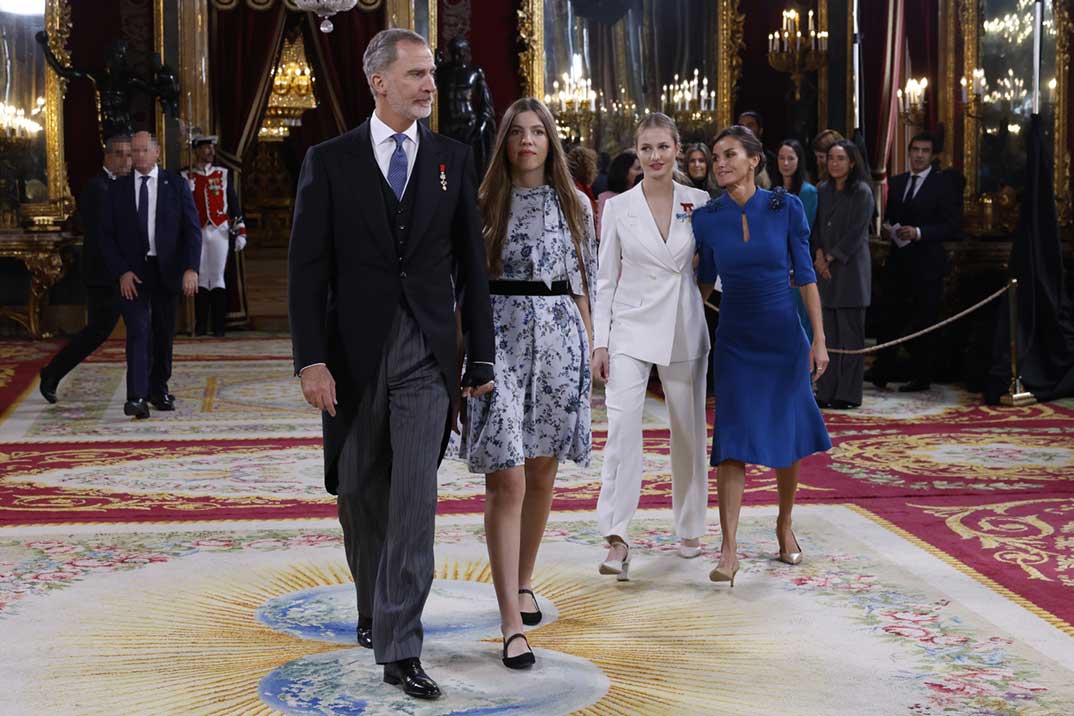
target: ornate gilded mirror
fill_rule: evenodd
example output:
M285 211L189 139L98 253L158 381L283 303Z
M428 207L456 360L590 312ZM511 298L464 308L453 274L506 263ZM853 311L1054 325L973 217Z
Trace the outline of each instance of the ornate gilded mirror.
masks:
M1032 107L1033 39L1033 0L959 0L965 40L962 74L966 81L962 96L964 107L963 157L967 184L964 192L968 217L976 218L978 233L1010 232L1017 218L1016 196L1025 186L1026 134ZM1069 122L1065 110L1069 89L1068 74L1060 69L1069 67L1071 37L1074 31L1066 1L1050 0L1044 3L1040 82L1041 86L1040 112L1048 146L1052 148L1057 211L1061 225L1071 224Z
M70 12L65 0L0 0L0 230L12 230L24 225L43 230L58 228L71 209L71 204L64 165L62 101L66 83L50 71L34 36L43 29L48 31L53 51L62 59L69 57L65 46L70 29Z
M626 0L617 3L594 0L524 0L519 11L519 33L525 49L522 59L523 92L544 99L556 115L562 131L571 138L601 149L614 150L630 142L635 119L649 111L662 110L675 118L685 138L709 138L715 128L729 122L734 68L740 65L739 45L733 38L741 38L741 21L736 0Z

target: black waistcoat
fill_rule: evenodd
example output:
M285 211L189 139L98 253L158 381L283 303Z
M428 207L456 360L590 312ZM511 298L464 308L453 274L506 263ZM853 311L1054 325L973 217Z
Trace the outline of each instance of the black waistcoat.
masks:
M413 171L406 186L402 199L397 199L394 192L386 181L381 177L380 186L387 215L387 221L393 236L393 241L400 264L402 264L409 238L413 215L414 198L417 193L417 186L418 172Z

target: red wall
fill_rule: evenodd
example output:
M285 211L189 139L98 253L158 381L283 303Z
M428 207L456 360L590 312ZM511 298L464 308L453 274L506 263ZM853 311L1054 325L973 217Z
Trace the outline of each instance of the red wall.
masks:
M469 36L474 64L484 69L496 111L499 118L510 104L521 96L519 76L517 17L518 0L471 0L471 26Z
M101 167L102 157L97 116L96 97L92 83L86 78L69 82L64 101L64 141L69 183L72 194L77 197L85 183ZM107 49L121 35L121 19L120 0L77 0L71 3L72 17L72 30L68 45L74 67L97 72L104 68Z

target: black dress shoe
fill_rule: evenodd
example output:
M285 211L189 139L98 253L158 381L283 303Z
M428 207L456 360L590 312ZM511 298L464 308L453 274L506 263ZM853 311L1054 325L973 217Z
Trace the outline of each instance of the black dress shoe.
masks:
M157 411L175 411L175 396L169 393L158 396L151 396L149 402Z
M145 419L150 417L150 413L148 404L145 399L127 400L124 405L124 414L139 419Z
M56 392L58 388L58 382L47 376L43 368L40 373L40 377L39 390L42 396L51 404L55 404L57 400Z
M918 380L912 380L898 388L898 392L902 393L928 391L931 386L929 382Z
M505 666L512 669L521 669L528 668L535 663L535 656L531 649L518 655L509 657L507 654L508 645L516 639L520 638L527 642L527 646L529 646L525 635L521 633L516 633L505 640L504 644L502 661Z
M533 601L536 610L531 612L524 611L520 611L521 620L524 625L531 626L538 625L541 621L543 616L535 595L532 590L526 589L519 589L519 594L527 594Z
M860 407L860 403L855 403L838 399L832 401L830 406L832 409L843 410L855 409Z
M822 400L818 398L815 398L817 406L822 409L827 409L832 407L832 404L830 402Z
M424 672L419 659L412 658L399 661L391 662L384 665L384 672L383 681L389 684L402 686L404 692L410 696L423 699L436 699L442 696L438 684Z
M373 649L372 628L372 622L359 619L356 632L358 645L368 649Z
M873 386L879 389L883 389L887 387L888 382L887 377L873 369L865 374L865 379L869 381Z

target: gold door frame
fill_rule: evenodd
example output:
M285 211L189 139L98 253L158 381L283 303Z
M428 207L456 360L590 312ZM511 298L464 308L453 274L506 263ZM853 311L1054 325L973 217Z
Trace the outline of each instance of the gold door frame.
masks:
M398 27L416 31L416 21L415 2L426 2L429 24L427 43L434 56L438 45L438 0L387 0L385 9L387 27ZM438 127L438 102L434 101L429 121L430 130L437 131Z
M1071 154L1069 150L1069 119L1067 115L1067 104L1070 90L1069 79L1071 36L1074 32L1074 22L1068 0L1052 0L1053 18L1056 30L1056 91L1053 138L1053 180L1059 224L1063 226L1072 224L1071 167ZM963 52L962 75L969 78L979 62L979 46L980 0L946 0L945 14L949 17L959 16L963 30ZM980 159L978 151L978 121L967 113L962 113L963 129L962 137L963 171L967 179L963 200L965 210L971 210L977 199L977 180L980 170ZM951 93L957 91L954 81L955 52L954 31L949 29L944 56L948 84L945 91ZM942 109L942 116L953 125L953 94Z
M46 154L48 197L46 202L22 203L20 207L23 217L30 221L33 228L41 230L57 230L74 208L68 184L64 148L63 100L67 87L67 81L47 66L45 72L45 108L44 127L46 143ZM58 60L65 65L70 65L70 54L66 46L71 32L71 10L67 0L47 0L45 14L45 28L49 36L49 45Z

